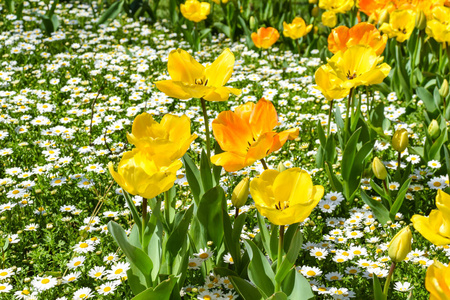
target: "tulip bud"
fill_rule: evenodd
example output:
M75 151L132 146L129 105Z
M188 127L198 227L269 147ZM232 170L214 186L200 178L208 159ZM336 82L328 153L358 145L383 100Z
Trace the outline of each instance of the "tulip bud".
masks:
M307 1L311 4L315 4L319 1L317 0L309 0Z
M420 30L426 29L427 19L424 12L421 9L416 15L416 20L415 27L419 29Z
M384 23L388 23L389 21L389 16L390 18L389 11L385 9L385 10L382 11L379 16L378 21L378 25L380 25Z
M434 140L439 137L440 133L440 128L438 123L434 118L428 127L428 133L433 140Z
M245 177L235 188L233 191L232 196L232 202L234 206L238 208L244 206L248 198L249 192L249 178Z
M375 157L372 163L372 169L375 176L377 178L381 180L385 180L387 176L387 172L385 167L384 165L378 157Z
M403 152L407 147L409 143L408 137L408 133L406 129L402 128L403 129L396 130L393 136L392 141L392 145L393 149L399 152Z
M250 28L252 31L256 31L257 27L256 21L254 17L255 16L250 16L249 22L250 26Z
M397 233L391 241L389 246L388 253L389 256L393 262L398 263L404 260L409 252L411 251L411 243L412 235L411 231L408 225L401 230Z
M327 11L322 14L322 21L323 25L324 25L331 28L335 27L337 23L337 17L335 13L331 11Z
M316 6L311 10L311 14L313 17L317 17L319 13L319 8L320 7Z
M277 167L277 171L281 173L282 172L286 170L286 169L285 165L281 162L280 162Z
M440 89L439 90L439 94L444 98L448 96L449 92L449 85L447 80L445 78L442 84Z

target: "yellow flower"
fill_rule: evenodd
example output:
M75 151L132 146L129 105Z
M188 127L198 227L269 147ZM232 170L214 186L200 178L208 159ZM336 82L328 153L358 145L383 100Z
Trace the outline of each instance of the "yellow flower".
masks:
M317 185L313 185L310 175L305 171L298 168L293 168L285 170L281 173L275 170L266 170L258 177L252 180L250 184L250 192L255 202L256 207L261 214L269 219L269 221L276 225L286 225L304 221L309 216L311 212L323 196L324 190L323 186Z
M439 6L432 9L432 15L433 19L429 20L427 23L426 32L429 36L433 37L436 41L441 43L445 42L450 43L450 21L449 17L450 13L450 7Z
M335 76L342 80L341 88L348 88L348 89L362 85L380 84L389 73L391 68L385 63L378 65L383 59L383 57L379 57L376 53L374 49L366 45L356 45L349 48L344 52L338 51L328 62L328 64L331 68L334 74L330 74L330 76Z
M319 7L326 10L331 11L335 13L345 13L353 8L354 4L354 0L320 0L319 3Z
M392 148L398 152L402 152L407 148L409 144L408 133L406 129L402 128L395 131L391 141L392 147Z
M164 152L160 155L151 155L147 152L136 148L131 151L126 152L123 156L119 164L117 173L114 169L112 162L108 164L109 171L114 179L124 190L133 195L137 195L148 199L153 198L159 194L168 190L172 187L176 178L176 171L181 168L182 164L179 160L173 161L164 156Z
M283 32L284 36L289 37L292 39L298 39L304 36L310 32L313 26L312 24L306 26L306 24L302 17L295 17L291 24L287 24L286 22L283 22L283 27L284 31Z
M411 250L411 243L412 235L411 231L407 225L395 235L391 241L388 250L388 254L392 261L397 263L403 261Z
M432 243L439 246L442 245L446 245L450 244L450 195L446 193L441 190L438 190L436 198L436 205L438 209L432 210L428 217L423 216L419 215L413 215L411 220L415 229L420 232L422 236L423 236Z
M445 266L436 260L432 265L429 266L426 273L425 284L426 289L430 292L430 300L450 300L450 266Z
M237 186L234 189L232 193L232 200L231 198L232 204L237 208L243 207L248 199L249 191L249 179L250 178L246 177L245 178L241 180Z
M383 23L380 28L380 31L384 32L388 34L389 38L393 38L395 37L398 42L403 42L409 38L415 27L415 19L416 13L411 10L396 10L390 13L389 23Z
M332 72L334 70L328 65L323 65L315 72L315 80L317 84L316 88L320 90L327 100L340 99L346 97L349 93L350 89L345 87L342 80L336 76L336 74Z
M237 95L241 92L240 90L224 86L232 75L235 59L232 52L228 49L224 50L220 56L210 65L206 67L198 62L188 53L180 48L172 51L169 55L168 62L168 70L171 80L167 80L155 82L156 87L170 97L181 99L198 98L203 98L208 101L227 101L230 93Z
M185 3L180 5L180 10L183 16L187 19L194 22L199 22L206 19L210 12L210 3L206 2L200 2L197 0L187 0Z
M336 13L335 13L332 11L327 11L322 14L322 18L321 18L323 25L331 28L335 27L337 23L337 18Z
M382 161L377 157L376 156L373 160L372 165L372 170L376 178L380 179L381 180L385 180L387 176L387 172L385 167Z
M162 154L172 160L180 159L185 153L193 140L197 138L196 134L190 134L190 119L185 115L180 117L168 114L164 115L160 123L156 122L150 114L146 113L142 113L135 118L132 128L132 133L127 135L129 143L134 145L138 148L141 148L151 155Z

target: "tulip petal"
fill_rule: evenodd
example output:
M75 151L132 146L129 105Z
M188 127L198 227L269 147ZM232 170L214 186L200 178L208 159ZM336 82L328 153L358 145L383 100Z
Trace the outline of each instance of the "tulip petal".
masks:
M182 84L180 82L176 83L172 80L163 80L165 81L161 81L155 82L156 87L162 92L163 92L168 96L173 98L182 99L189 99L193 97L182 88Z
M203 97L205 100L214 102L217 101L227 101L229 98L229 94L232 93L235 95L238 95L242 92L238 89L226 87L220 87L218 88L214 88L210 90L208 94L207 94Z
M214 136L216 140L219 144L222 150L226 151L230 151L241 154L239 156L245 157L247 150L250 146L253 141L253 136L250 128L248 124L231 111L226 111L220 113L216 119L212 123L212 127Z
M259 100L250 116L249 123L252 130L254 136L259 136L263 133L272 131L274 127L278 125L278 119L276 110L272 102L266 100L263 98Z
M211 65L205 68L205 75L208 80L208 85L216 87L222 87L227 83L230 78L232 74L235 61L235 57L233 53L227 47Z
M245 157L239 155L235 153L229 152L225 152L218 154L211 157L211 162L215 165L221 166L228 172L234 172L239 170L247 166L245 163L246 162Z
M200 79L204 79L205 67L198 62L187 52L181 49L177 49L170 52L168 60L168 71L170 76L173 81L178 81L190 84L196 84L196 80Z
M439 234L435 228L430 223L431 218L436 218L440 217L440 213L438 210L434 210L430 213L430 217L426 217L418 215L413 215L411 220L415 229L420 232L423 237L424 237L432 243L439 246L444 245L450 244L450 238L445 237Z
M309 174L305 171L298 168L292 168L286 170L279 175L276 179L273 185L274 192L275 196L277 202L284 203L289 203L289 206L294 206L297 204L306 204L310 202L313 190L313 186L311 178Z
M252 180L250 184L250 192L255 203L256 207L265 207L274 208L276 203L272 186L276 178L279 174L279 172L275 170L265 170L260 176Z

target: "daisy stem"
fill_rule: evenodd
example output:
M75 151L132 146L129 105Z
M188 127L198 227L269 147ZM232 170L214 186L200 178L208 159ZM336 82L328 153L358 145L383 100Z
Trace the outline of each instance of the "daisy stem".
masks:
M330 103L329 113L328 116L327 133L327 139L330 135L331 125L331 116L333 107L333 103L334 99L332 99Z
M208 118L206 106L206 102L202 97L201 99L200 98L201 102L202 109L205 125L206 143L206 150L208 158L208 162L209 161L211 157L210 142L209 120Z
M387 297L389 288L390 282L393 276L393 274L396 264L394 261L391 265L387 278L385 283L384 288L383 294ZM374 276L376 276L375 274Z
M279 271L282 263L283 247L284 237L285 225L280 225L279 228L279 240L278 247L277 266L277 275ZM275 291L275 292L279 292L280 290L280 282L276 282Z
M260 160L263 166L264 170L265 170L269 169L264 159L264 158Z

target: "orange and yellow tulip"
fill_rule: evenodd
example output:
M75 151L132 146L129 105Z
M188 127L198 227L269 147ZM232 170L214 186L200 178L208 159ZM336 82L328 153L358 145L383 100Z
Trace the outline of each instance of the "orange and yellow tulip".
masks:
M262 159L271 153L281 148L288 139L291 140L297 137L300 131L296 128L283 131L279 133L273 131L274 127L278 125L277 113L272 103L262 98L257 104L249 102L236 108L234 112L230 111L221 112L218 116L212 123L212 127L215 138L224 152L211 157L211 162L216 165L223 166L226 171L231 172L237 171L247 166L251 165L256 161Z
M210 3L206 2L201 2L197 0L187 0L185 3L180 5L180 10L183 16L187 19L196 23L206 19L210 12Z
M378 56L384 51L388 37L387 35L381 35L378 29L372 24L362 22L350 28L344 26L340 26L332 30L332 31L328 37L328 48L332 53L336 53L339 51L345 52L349 47L360 44L365 45L372 47L375 51Z
M263 27L258 29L257 33L252 33L251 36L253 42L257 48L262 48L267 49L271 47L279 38L280 36L278 30L272 27Z
M411 220L415 229L420 232L423 237L424 237L432 243L439 246L446 245L450 245L450 195L446 193L441 190L438 190L436 198L436 205L438 209L435 209L431 211L428 217L423 216L419 215L413 215Z
M198 98L203 98L208 101L227 101L230 93L239 95L241 90L224 86L230 78L234 67L235 58L232 52L228 49L224 50L220 56L210 65L206 67L198 62L188 53L180 48L172 51L169 55L168 62L168 70L171 80L166 80L155 82L156 87L170 97L181 99Z
M430 292L430 300L450 300L450 266L445 266L441 263L435 260L434 263L428 267L426 274L425 281L425 285L426 289Z
M138 148L143 149L151 155L164 154L164 156L171 160L175 160L181 158L185 153L189 147L192 141L196 139L198 135L190 133L190 119L185 115L180 117L169 114L164 115L160 123L156 122L150 114L146 113L142 113L135 118L132 127L132 133L127 135L129 143L134 145Z
M319 7L328 11L331 11L335 13L345 13L352 9L356 1L352 0L319 0Z
M307 26L306 25L305 21L300 17L296 17L290 24L283 22L283 35L292 39L298 39L304 36L310 32L313 27L313 25L311 24Z
M252 180L250 187L250 191L256 207L261 214L269 219L270 222L276 225L285 225L292 224L304 221L318 203L324 194L324 190L323 186L317 185L313 185L310 175L305 171L298 168L291 168L281 172L274 170L266 170L258 177Z

